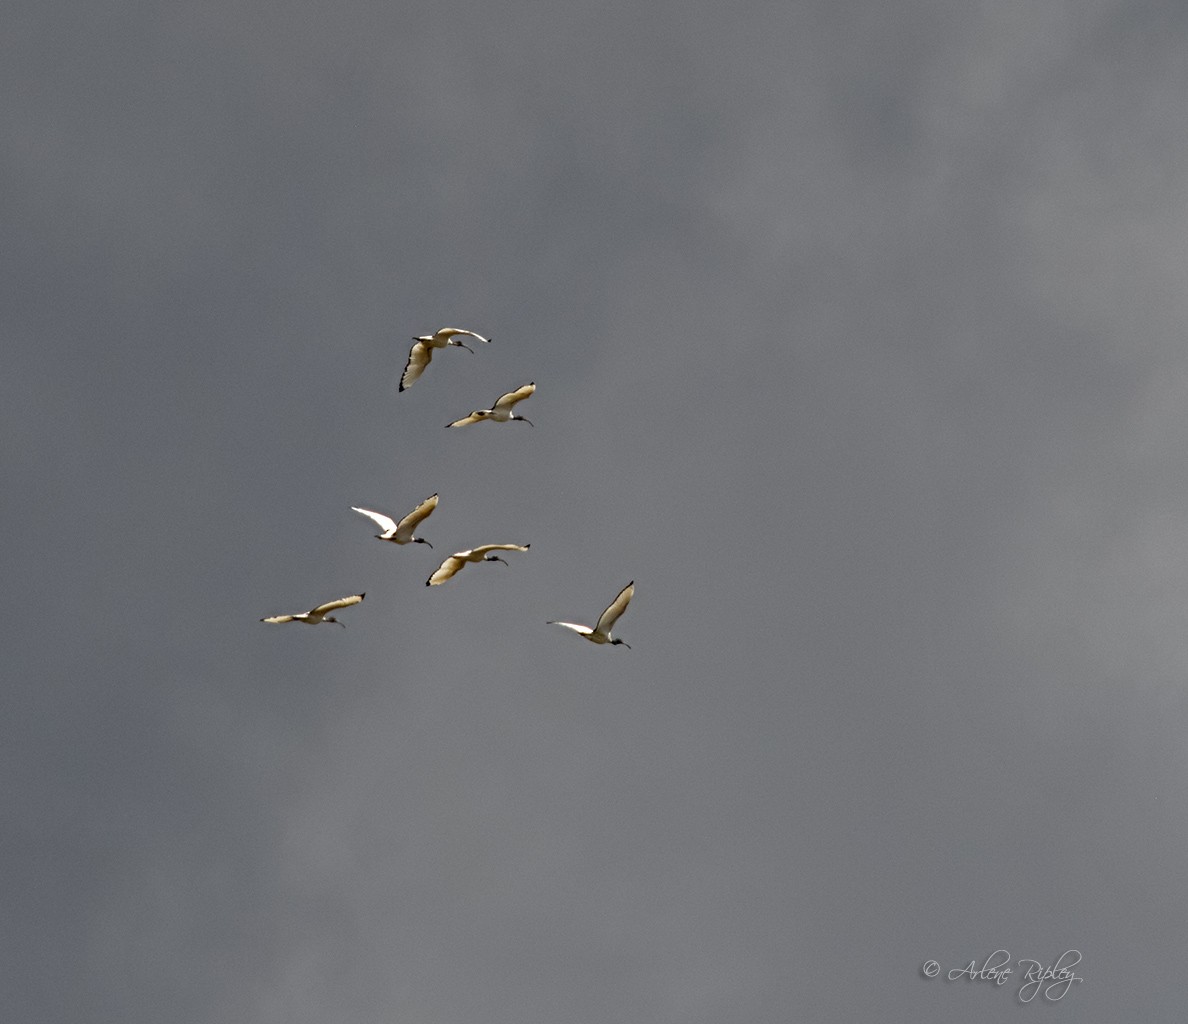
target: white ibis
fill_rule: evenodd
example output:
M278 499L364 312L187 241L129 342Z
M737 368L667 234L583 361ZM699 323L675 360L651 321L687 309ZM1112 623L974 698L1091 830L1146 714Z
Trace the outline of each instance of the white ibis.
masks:
M463 348L472 353L474 350L458 339L460 335L473 338L480 342L489 343L490 339L468 330L448 327L440 329L431 335L415 337L399 386L400 391L407 389L419 378L432 359L433 349L451 346Z
M634 594L634 583L632 580L601 614L594 628L579 624L559 621L552 621L546 624L556 624L574 631L593 643L630 646L620 639L612 639L611 634L613 626L626 609Z
M355 595L341 598L318 606L307 612L262 618L260 621L268 623L286 623L296 621L314 625L326 622L339 624L345 628L346 625L327 613L354 605L364 601L365 593Z
M530 421L512 411L515 404L531 396L537 387L531 382L499 397L491 409L482 409L473 411L467 416L449 423L447 427L459 427L487 420L499 422L522 421L533 425Z
M489 552L500 550L525 552L529 550L530 545L499 544L489 544L455 553L443 561L439 567L426 582L426 586L434 586L442 584L451 578L469 562L496 561L508 564L504 559Z
M431 549L433 545L426 540L413 535L417 526L433 512L438 503L438 495L434 494L420 503L417 507L398 522L381 513L360 507L351 507L351 509L373 520L384 532L375 538L403 545L411 543L427 544Z

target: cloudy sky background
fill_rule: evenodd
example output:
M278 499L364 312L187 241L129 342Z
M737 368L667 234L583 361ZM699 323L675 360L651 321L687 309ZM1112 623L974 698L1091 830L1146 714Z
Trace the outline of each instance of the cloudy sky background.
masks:
M1082 1022L1182 1020L1188 865L1188 281L1188 16L1177 2L630 4L263 2L16 2L0 39L0 307L4 562L0 998L13 1020L279 1024L608 1022L1013 1021L1028 1013ZM956 969L1000 949L1048 963L1077 948L1083 980L1058 1004L1020 1006L1018 964L1007 986L923 978L925 959ZM409 392L395 390L411 337L449 323L492 336L476 355L444 351ZM357 503L401 515L436 490L442 503L421 531L435 549L377 545ZM630 578L638 593L617 631L634 649L593 647L544 620L590 621ZM508 540L533 549L428 591L423 580L450 550ZM256 620L363 589L347 629L263 626ZM522 409L537 425L441 426L530 379L539 391Z

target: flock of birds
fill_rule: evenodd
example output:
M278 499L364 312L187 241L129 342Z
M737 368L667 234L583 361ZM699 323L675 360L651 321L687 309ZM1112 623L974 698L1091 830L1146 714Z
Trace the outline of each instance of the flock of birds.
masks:
M434 350L454 346L473 352L460 338L465 337L487 344L491 340L467 329L443 328L433 334L415 337L399 385L401 393L418 380L431 362ZM439 496L434 493L397 522L379 511L354 506L350 509L370 519L383 531L375 537L400 545L415 543L433 547L428 541L415 535L420 525L437 507ZM634 593L634 581L624 587L602 613L594 626L553 620L548 623L569 629L593 643L631 646L611 635L614 625L626 609ZM426 586L439 586L452 578L468 564L486 561L508 563L494 552L527 552L531 545L505 544L487 544L456 552L445 559L426 581ZM513 411L515 406L535 393L535 383L531 382L499 397L490 409L478 409L448 424L446 428L461 427L485 421L504 422L520 421L533 425L529 420ZM327 602L305 612L265 617L259 621L273 624L299 622L312 625L334 623L346 626L330 613L358 604L364 600L365 592Z

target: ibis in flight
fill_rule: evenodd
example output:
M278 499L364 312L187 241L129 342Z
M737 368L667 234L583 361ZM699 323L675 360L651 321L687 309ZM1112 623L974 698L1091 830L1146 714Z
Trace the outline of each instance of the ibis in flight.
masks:
M620 639L612 639L611 634L613 626L626 609L634 594L634 582L632 581L623 589L599 617L594 628L579 624L560 621L552 621L546 624L556 624L572 630L593 643L630 646Z
M499 544L489 544L455 553L443 561L436 571L426 581L426 586L434 586L442 584L451 578L469 562L496 561L508 564L504 559L489 552L501 550L527 552L531 545Z
M352 505L351 509L373 520L384 532L375 536L379 539L402 545L413 543L425 544L432 549L432 544L426 540L413 535L417 526L433 512L438 503L438 495L434 494L422 502L411 512L397 522L381 513Z
M487 420L499 422L522 421L533 425L530 421L512 411L514 406L534 393L536 385L530 382L511 392L501 395L492 408L473 411L467 416L449 423L446 427L459 427Z
M450 346L462 347L473 354L473 349L457 339L461 336L470 337L484 343L489 343L489 339L469 330L445 327L430 335L415 337L399 386L401 392L417 381L432 359L433 350Z
M363 601L365 594L361 593L325 603L314 608L307 612L262 618L260 621L268 623L286 623L296 621L314 625L326 622L339 624L345 628L346 625L327 613L354 605Z

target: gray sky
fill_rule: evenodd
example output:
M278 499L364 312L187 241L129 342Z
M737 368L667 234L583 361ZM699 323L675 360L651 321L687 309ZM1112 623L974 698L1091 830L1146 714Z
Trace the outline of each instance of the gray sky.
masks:
M0 998L13 1020L193 1024L556 1024L1018 1021L1028 1015L1093 1023L1182 1020L1188 853L1188 356L1187 23L1182 3L1161 2L677 4L111 2L17 2L0 37L0 306L4 572ZM414 388L396 393L411 337L450 323L492 336L476 354L442 351ZM420 531L435 547L379 545L351 504L403 513L435 490L441 505ZM1075 948L1081 980L1060 1003L1019 1003L1024 957L1048 963ZM590 646L545 620L590 621L630 578L638 592L617 630L633 650ZM429 590L423 580L450 550L506 540L533 548ZM539 385L520 424L441 427L530 379ZM345 630L257 622L362 589ZM944 976L1002 948L1015 971L1003 987Z

